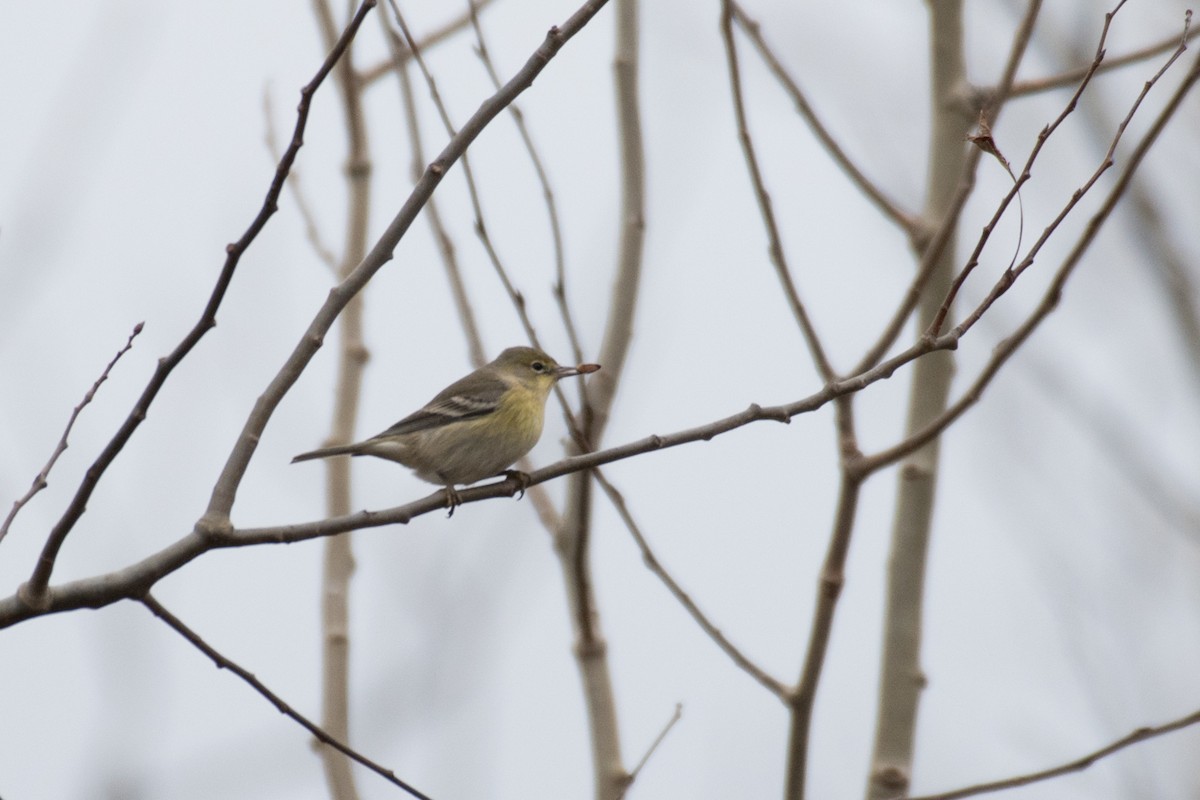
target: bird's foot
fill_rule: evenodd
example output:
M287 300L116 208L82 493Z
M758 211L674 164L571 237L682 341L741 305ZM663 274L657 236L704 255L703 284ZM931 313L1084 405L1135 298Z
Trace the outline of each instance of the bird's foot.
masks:
M506 470L503 474L506 480L511 480L516 482L518 487L517 500L523 498L525 491L531 485L532 480L528 473L518 470L511 470Z
M451 518L455 510L461 503L461 498L452 485L446 485L445 488L447 499L447 507L448 509L447 518Z

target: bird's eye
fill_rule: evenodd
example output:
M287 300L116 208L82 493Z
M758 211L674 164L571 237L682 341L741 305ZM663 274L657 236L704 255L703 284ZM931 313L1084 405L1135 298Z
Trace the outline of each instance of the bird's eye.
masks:
M544 372L546 369L546 365L541 361L535 361L530 365L533 370L538 373Z

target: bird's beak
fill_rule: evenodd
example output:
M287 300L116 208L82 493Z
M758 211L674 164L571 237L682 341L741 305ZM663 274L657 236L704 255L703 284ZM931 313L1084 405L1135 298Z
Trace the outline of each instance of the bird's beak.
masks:
M559 366L555 372L555 377L559 379L567 377L592 373L597 371L602 368L599 364L591 363L586 363L575 366Z

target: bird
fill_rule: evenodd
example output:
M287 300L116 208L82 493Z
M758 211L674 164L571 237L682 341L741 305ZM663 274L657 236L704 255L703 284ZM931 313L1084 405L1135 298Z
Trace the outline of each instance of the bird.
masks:
M326 447L299 454L292 459L292 463L343 455L369 455L394 461L412 469L418 478L445 487L450 517L461 502L455 486L474 483L485 478L504 474L522 481L522 492L529 476L507 469L532 449L542 434L545 404L552 387L563 378L590 374L600 369L600 364L586 363L575 366L562 366L540 349L522 346L505 349L496 359L446 387L421 408L380 433L362 441Z

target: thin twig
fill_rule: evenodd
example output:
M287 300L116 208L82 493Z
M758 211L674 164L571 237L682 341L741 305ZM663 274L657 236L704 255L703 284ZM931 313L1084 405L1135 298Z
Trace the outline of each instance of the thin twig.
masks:
M786 702L789 689L742 653L703 612L691 597L670 574L658 559L633 517L621 492L612 485L599 469L594 469L593 475L629 531L641 553L644 564L661 581L699 626L736 665L778 698Z
M826 553L819 578L808 642L798 684L788 697L791 714L787 757L785 798L803 797L810 751L811 722L818 686L825 662L838 600L845 582L845 566L853 531L862 479L843 470L836 509Z
M550 183L548 174L518 104L514 103L508 109L528 154L541 187L553 243L555 280L553 291L572 350L572 357L576 363L582 362L584 357L580 340L566 296L565 260L564 243L555 196ZM470 20L476 36L476 51L494 87L498 89L501 83L497 70L491 58L477 13L483 5L477 0L467 0L470 4ZM574 383L583 394L586 381L578 381Z
M514 285L492 241L484 219L480 197L468 154L464 152L460 160L475 218L475 230L503 286L511 299L531 343L540 348L541 344L527 311L523 295ZM417 43L413 37L395 0L389 0L389 5L404 38L404 42L422 73L429 90L431 98L448 135L454 137L458 133L438 89L436 80L428 68Z
M1104 57L1105 45L1112 21L1126 0L1120 0L1114 9L1107 13L1091 68L1057 117L1039 133L1020 175L998 205L992 217L984 227L971 254L955 279L929 329L929 334L936 335L940 332L960 288L979 263L983 250L996 226L1014 198L1018 196L1023 185L1031 178L1033 166L1047 141L1073 112ZM1088 190L1111 165L1111 156L1124 129L1124 123L1119 129L1101 166L1064 206L1058 216L1035 243L1021 265L1006 270L987 300L962 324L969 328L1011 284L1017 275L1033 262L1033 257ZM1134 106L1134 111L1148 89L1147 84ZM1168 64L1174 61L1181 51L1177 51Z
M216 322L216 315L242 256L277 209L278 197L301 145L313 95L345 51L368 13L376 5L376 0L363 0L357 12L312 80L302 90L292 139L279 164L260 210L239 240L226 247L227 257L208 301L198 321L169 355L161 359L153 375L126 419L92 465L63 515L51 531L29 581L20 590L24 601L35 606L46 602L45 593L60 549L67 536L84 512L93 491L108 468L146 417L149 407L173 370Z
M49 474L62 454L68 447L68 438L79 415L86 406L90 404L99 388L108 378L111 371L124 354L130 350L134 340L143 330L144 322L139 322L134 327L125 344L110 361L80 402L73 410L58 442L48 461L35 478L26 494L14 502L11 509L0 527L0 542L4 539L13 521L22 508L39 492L47 487Z
M1029 0L1025 13L1014 35L1012 44L998 83L987 95L988 98L981 111L986 126L995 125L1000 110L1011 95L1017 71L1028 49L1042 6L1042 0Z
M1018 265L1004 272L988 294L966 318L955 327L962 334L971 328L995 301L1007 291L1021 274L1032 265L1041 249L1061 223L1107 170L1113 166L1116 149L1128 125L1151 89L1183 53L1187 45L1181 41L1176 50L1151 79L1147 80L1124 118L1118 126L1109 147L1096 171L1071 196L1060 211L1030 248L1025 257ZM1028 179L1033 161L1051 127L1042 133L1021 177L1020 184ZM978 260L982 242L964 268L960 280ZM1078 92L1058 120L1054 124L1055 128L1074 107ZM1124 0L1105 18L1107 24L1123 4ZM1191 15L1190 10L1185 17L1185 32L1190 25ZM937 322L930 328L935 334L941 328ZM1098 50L1098 59L1103 57L1103 50ZM943 313L948 307L943 303Z
M918 221L886 195L849 157L817 115L797 83L790 75L761 35L759 23L748 16L742 7L733 1L722 4L751 41L769 69L792 99L798 112L808 124L816 138L851 181L878 209L887 218L911 235L915 233Z
M211 660L220 669L228 670L240 678L273 705L280 712L304 728L323 744L333 748L420 800L432 800L428 796L398 777L393 771L366 757L329 734L322 728L297 711L269 688L253 674L212 647L199 635L163 606L151 594L147 593L138 599L151 612Z
M424 36L419 43L419 50L427 50L444 41L465 28L470 22L470 12L465 12L448 21ZM369 86L387 75L394 70L398 70L411 56L411 52L402 55L399 65L394 58L385 59L374 66L360 72L360 80L365 87ZM493 0L476 0L477 10L482 10L492 4Z
M641 771L675 725L682 719L682 704L677 703L672 715L636 765L628 774L626 783L617 799L624 797L630 787L636 780Z
M974 190L979 154L973 151L967 158L961 179L936 228L931 231L920 226L910 234L915 248L922 256L908 288L902 294L900 302L874 344L868 350L851 372L864 372L879 362L898 339L908 319L916 308L927 283L941 259L945 248L955 237L960 216ZM980 110L988 124L994 124L1009 93L1017 69L1028 47L1041 5L1040 0L1031 0L1017 30L1000 80L996 88L986 95L991 100Z
M1200 723L1200 709L1163 725L1141 727L1107 745L1074 760L1052 768L986 783L982 783L943 793L908 797L903 800L954 800L1028 785L1072 773L1083 771L1098 761L1130 746Z
M337 272L337 259L333 252L324 242L314 213L301 186L300 172L293 167L287 186L295 202L305 229L305 235L318 258L332 271ZM282 156L277 144L273 116L273 108L270 92L264 88L263 97L263 109L265 126L264 139L268 152L273 160L278 162Z
M1089 72L1091 66L1084 66L1058 74L1038 79L1016 82L1009 93L1011 97L1024 96L1074 85ZM1179 36L1173 35L1159 42L1121 56L1106 59L1098 71L1105 72L1140 62L1177 48L1180 43ZM1184 36L1184 44L1198 34L1200 30L1188 30Z
M1097 212L1089 220L1083 232L1059 268L1038 306L1018 329L998 345L976 379L957 401L922 429L893 446L863 459L862 468L868 472L884 468L909 454L935 438L979 400L983 391L1006 361L1029 337L1045 317L1056 308L1067 280L1126 191L1142 161L1180 105L1200 77L1200 58L1198 58L1171 98L1129 156L1129 162ZM1147 83L1138 99L1138 104L1150 85L1162 74L1161 70L1153 80ZM1122 130L1132 115L1132 110L1122 124ZM970 319L978 319L974 313Z
M436 198L431 197L424 212L434 237L438 244L444 270L450 285L451 294L467 343L469 359L474 368L482 367L487 360L477 321L468 296L459 265L455 246L443 221ZM419 180L426 163L417 107L405 55L411 52L395 32L388 14L380 14L379 18L385 29L385 38L392 54L401 93L411 151L411 171L414 182Z
M739 139L768 239L769 254L789 305L804 338L821 378L827 382L835 377L835 373L817 333L800 298L788 265L772 204L759 164L747 122L737 50L732 27L735 5L731 0L724 0L722 4L721 29L733 97L733 103Z

